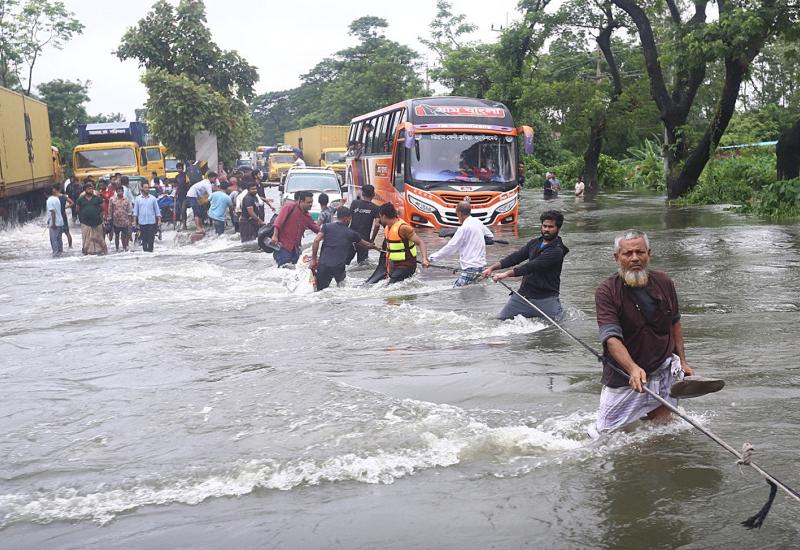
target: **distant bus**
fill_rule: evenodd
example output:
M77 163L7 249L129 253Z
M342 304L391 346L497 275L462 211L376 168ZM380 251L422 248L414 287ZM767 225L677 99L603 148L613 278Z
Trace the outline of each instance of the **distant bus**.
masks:
M519 158L518 136L524 136L526 153L533 153L533 130L528 126L515 127L510 112L503 104L486 100L457 97L434 97L407 100L355 118L351 122L348 138L347 166L345 179L349 198L354 199L365 184L372 184L376 190L376 203L392 202L406 221L418 227L459 226L455 210L458 203L468 198L472 204L472 215L487 225L507 225L517 223L520 185L522 181Z

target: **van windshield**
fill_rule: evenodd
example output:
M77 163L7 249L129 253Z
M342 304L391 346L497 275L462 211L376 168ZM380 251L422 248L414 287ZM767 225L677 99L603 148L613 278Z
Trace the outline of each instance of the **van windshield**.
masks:
M318 174L310 173L301 173L289 174L285 183L287 193L293 193L297 191L304 190L319 192L339 192L340 190L338 179L334 173L327 173L323 172Z
M135 153L133 149L127 148L115 148L111 149L87 150L76 153L77 164L79 168L104 168L137 166Z

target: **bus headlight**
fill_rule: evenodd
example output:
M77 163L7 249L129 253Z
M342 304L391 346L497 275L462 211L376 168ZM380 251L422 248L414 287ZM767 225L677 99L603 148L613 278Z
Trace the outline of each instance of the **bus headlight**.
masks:
M517 199L515 198L499 206L495 211L499 214L504 214L510 211L515 207L517 203Z
M414 196L408 193L408 199L411 204L416 208L422 212L427 213L432 213L436 211L436 207L420 200Z

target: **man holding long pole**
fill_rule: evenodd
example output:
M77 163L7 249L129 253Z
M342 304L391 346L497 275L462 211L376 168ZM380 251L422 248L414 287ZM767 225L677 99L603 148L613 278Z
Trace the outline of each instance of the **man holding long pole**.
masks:
M614 241L614 255L619 271L602 282L595 292L597 321L606 356L627 373L627 378L604 363L602 380L603 386L596 428L600 433L613 431L644 417L655 420L669 420L671 412L642 389L645 385L652 391L676 406L677 400L669 396L671 386L685 375L693 375L693 370L686 360L678 299L674 284L665 273L648 269L651 255L648 237L644 232L632 229L617 235Z
M520 249L488 267L482 274L485 278L491 276L496 283L510 277L523 277L518 293L512 294L507 303L498 315L498 319L505 320L512 319L518 315L528 318L541 316L539 311L530 306L530 301L552 318L560 317L562 310L559 297L561 274L564 256L569 252L559 235L564 219L563 213L552 210L541 213L541 237L531 240ZM507 269L507 272L493 273L500 269Z

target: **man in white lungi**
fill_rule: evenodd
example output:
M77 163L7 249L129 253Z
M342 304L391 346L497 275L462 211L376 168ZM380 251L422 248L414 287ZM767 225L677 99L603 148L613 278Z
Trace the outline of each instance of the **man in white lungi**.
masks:
M673 282L664 272L648 270L651 254L648 237L644 232L632 229L619 234L614 240L614 257L618 266L618 272L602 282L595 293L597 320L605 356L610 358L629 375L629 380L604 363L602 379L603 386L596 428L599 433L608 433L643 418L665 421L670 419L671 412L642 389L644 385L675 406L678 401L670 396L670 387L686 375L693 375L693 370L686 361L677 294Z

